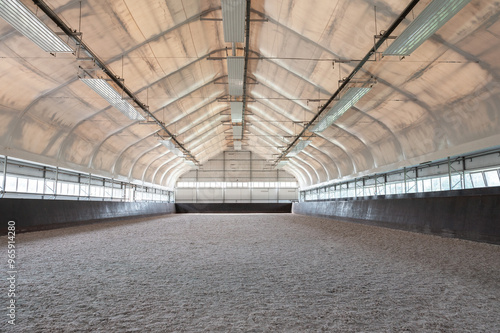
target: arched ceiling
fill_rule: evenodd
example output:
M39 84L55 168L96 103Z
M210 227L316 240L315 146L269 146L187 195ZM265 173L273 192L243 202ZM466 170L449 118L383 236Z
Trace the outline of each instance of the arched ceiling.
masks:
M338 89L340 80L350 74L375 43L374 35L386 31L411 1L387 0L250 0L248 41L236 44L236 55L247 57L243 141L243 147L270 161L277 161L302 132L312 142L286 165L285 169L296 176L302 186L389 170L497 145L500 141L500 42L500 2L473 0L412 54L404 59L377 54L362 66L352 81L376 80L373 89L326 130L316 134L303 130ZM21 1L54 31L62 31L38 6L45 4L74 32L99 59L89 58L89 52L79 51L73 39L62 37L76 52L51 54L43 51L0 18L0 154L99 174L171 186L192 167L159 143L159 139L174 136L195 161L202 164L223 151L234 149L229 99L227 55L231 55L231 44L224 41L220 0L168 0L160 1L120 0L49 0L43 1ZM78 79L84 73L109 79L112 74L137 98L135 102L122 93L146 117L146 121L130 120ZM397 36L431 1L421 0L391 35ZM393 40L389 39L380 47L382 52ZM154 118L141 109L137 102L141 102Z

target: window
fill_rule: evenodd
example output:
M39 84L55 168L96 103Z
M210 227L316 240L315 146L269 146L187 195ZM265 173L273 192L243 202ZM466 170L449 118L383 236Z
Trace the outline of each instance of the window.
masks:
M450 190L450 188L449 177L447 176L443 177L441 177L441 190L445 191Z
M484 172L484 175L486 179L487 186L500 186L500 182L499 175L497 170L492 170L494 171L490 171Z
M474 188L486 187L485 186L485 184L482 172L477 172L479 173L471 173L472 183Z
M23 178L19 177L18 179L17 188L17 192L27 192L28 182L29 181L25 178Z

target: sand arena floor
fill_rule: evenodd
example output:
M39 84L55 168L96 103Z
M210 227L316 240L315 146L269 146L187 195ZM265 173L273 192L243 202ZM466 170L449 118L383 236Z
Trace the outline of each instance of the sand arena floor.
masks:
M0 332L344 332L500 332L500 246L484 244L289 214L270 215L178 215L130 220L47 231L19 234L16 239L18 260L17 323L14 330L7 322L7 315L1 315ZM6 303L6 292L1 291L0 298L3 310ZM2 237L2 248L6 249L6 237Z

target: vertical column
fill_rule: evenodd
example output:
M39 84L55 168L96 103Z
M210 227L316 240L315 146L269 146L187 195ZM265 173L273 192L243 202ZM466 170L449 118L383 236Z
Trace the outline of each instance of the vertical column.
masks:
M387 174L385 174L384 177L384 195L387 195Z
M81 197L81 175L82 174L78 173L78 193L77 200L79 201Z
M465 189L466 187L465 177L466 173L465 175L466 169L466 161L465 157L462 157L462 169L463 167L462 174L462 189Z
M276 172L277 172L276 177L276 183L277 199L277 203L279 203L279 194L280 190L279 181L279 169L277 169Z
M54 188L54 200L56 199L57 195L58 183L59 169L57 166L56 169L55 179Z
M91 187L91 173L89 173L88 191L88 193L87 200L90 201L90 199L91 193L90 195Z
M418 185L418 167L415 167L415 192L417 193L419 192Z
M8 157L6 155L4 158L3 179L2 182L2 196L0 197L4 197L6 192L6 188L7 172Z
M197 203L198 193L198 189L199 189L198 185L199 181L199 171L197 168L195 172L196 175L195 182L196 180L195 185L196 183L195 188L195 203Z
M449 156L448 158L448 171L449 185L449 189L451 192L452 188L452 184L451 167L451 160Z
M105 178L102 178L103 189L102 194L102 201L105 201L106 193L106 182Z
M406 195L407 191L407 175L406 168L405 166L403 170L404 174L404 192Z
M111 181L111 201L113 201L114 189L114 178L112 178Z
M253 179L252 158L252 153L253 152L249 151L250 157L250 162L249 160L250 166L250 177L249 187L250 195L249 193L250 203L252 202L253 184Z
M225 185L226 182L226 173L225 169L226 157L226 153L224 150L223 155L223 179ZM223 189L223 203L225 203L225 200L226 188L224 185Z

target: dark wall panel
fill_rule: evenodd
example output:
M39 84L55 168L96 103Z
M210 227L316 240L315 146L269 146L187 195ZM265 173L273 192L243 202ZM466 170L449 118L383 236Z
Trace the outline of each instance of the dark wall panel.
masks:
M80 201L50 200L23 199L0 199L0 207L1 231L4 235L7 226L7 222L12 220L16 222L16 230L20 232L25 231L38 230L66 226L112 219L153 215L171 214L175 212L175 205L171 203L126 202Z
M500 244L500 194L472 195L463 194L458 196L427 196L422 195L405 197L376 199L372 198L297 203L293 205L293 213L330 218L342 221L347 221L405 230L493 243Z
M177 213L291 213L292 205L289 203L213 203L209 204L195 203L180 203L175 205Z

